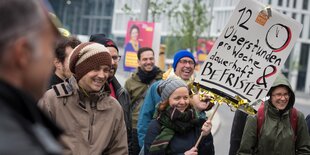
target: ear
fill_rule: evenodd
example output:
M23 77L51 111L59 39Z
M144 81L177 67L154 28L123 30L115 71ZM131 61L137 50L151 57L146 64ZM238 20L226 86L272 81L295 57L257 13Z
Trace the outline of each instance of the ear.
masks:
M140 65L140 61L141 60L137 59L137 63L139 67L141 64Z
M23 70L23 69L28 67L31 62L31 58L32 54L31 48L26 38L22 37L22 38L17 39L12 47L12 53L13 55L12 60L15 66L20 69Z
M56 69L58 69L62 67L64 65L56 58L55 57L53 63Z

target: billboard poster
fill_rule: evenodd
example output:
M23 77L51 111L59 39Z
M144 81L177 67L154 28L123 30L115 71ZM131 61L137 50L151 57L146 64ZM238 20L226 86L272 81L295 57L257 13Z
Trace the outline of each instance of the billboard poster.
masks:
M132 72L137 68L138 64L137 52L139 48L144 47L152 47L154 31L154 23L151 23L139 21L129 21L128 23L126 36L125 40L124 53L124 71Z
M198 63L199 64L203 64L207 57L214 43L215 42L211 40L207 40L205 39L202 38L198 39L198 40L196 56L195 54L196 58L196 60Z

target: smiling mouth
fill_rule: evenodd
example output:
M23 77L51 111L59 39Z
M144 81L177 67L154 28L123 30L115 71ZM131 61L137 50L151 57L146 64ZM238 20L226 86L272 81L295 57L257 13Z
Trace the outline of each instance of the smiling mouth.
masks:
M182 72L185 74L190 74L192 72L187 70Z
M101 85L101 87L104 83L104 81L102 80L95 79L97 80L94 80L95 85Z

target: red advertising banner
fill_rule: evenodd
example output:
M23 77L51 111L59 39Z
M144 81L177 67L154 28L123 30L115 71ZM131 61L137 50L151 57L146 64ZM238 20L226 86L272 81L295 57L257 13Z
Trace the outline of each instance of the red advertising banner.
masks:
M198 40L196 56L196 59L198 63L199 64L203 64L204 62L207 58L207 56L211 50L214 43L215 42L211 40L207 40L205 39L202 38L198 39Z
M137 68L138 64L137 52L140 47L152 47L154 31L154 23L150 23L141 21L129 21L128 23L126 36L125 40L124 55L124 71L128 71L131 72L135 70Z

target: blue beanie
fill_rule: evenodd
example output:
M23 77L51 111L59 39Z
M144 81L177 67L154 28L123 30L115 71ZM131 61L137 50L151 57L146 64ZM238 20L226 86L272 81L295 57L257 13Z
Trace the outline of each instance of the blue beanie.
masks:
M172 65L174 69L175 72L177 64L179 61L179 60L183 58L183 57L187 57L191 58L194 62L196 64L194 57L192 53L186 50L181 50L177 52L174 56L173 65Z

